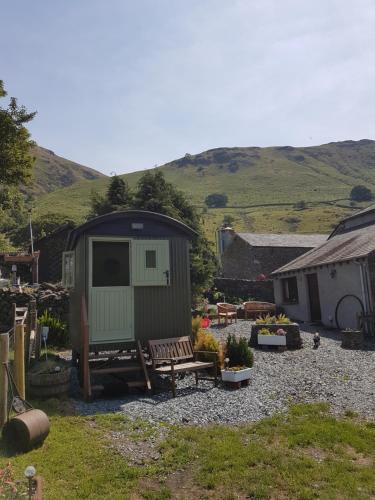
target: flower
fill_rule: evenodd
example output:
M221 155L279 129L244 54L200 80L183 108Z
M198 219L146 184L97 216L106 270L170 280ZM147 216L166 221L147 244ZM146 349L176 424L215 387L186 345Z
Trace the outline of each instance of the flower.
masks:
M286 331L281 328L279 328L276 332L276 334L280 336L284 336L286 335Z

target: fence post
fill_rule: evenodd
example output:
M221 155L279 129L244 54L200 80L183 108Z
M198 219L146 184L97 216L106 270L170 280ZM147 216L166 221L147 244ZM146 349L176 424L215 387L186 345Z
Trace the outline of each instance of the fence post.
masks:
M9 362L9 333L2 333L0 336L0 429L3 427L7 420L8 414L8 379L5 365Z
M36 324L37 320L36 318L37 314L36 307L36 299L31 299L28 305L27 326L25 334L25 362L27 367L29 366L32 353L32 347L31 342L33 345L35 341L36 329Z
M14 373L15 383L21 398L25 399L25 349L24 342L25 344L24 333L24 325L16 325L15 334L14 362Z

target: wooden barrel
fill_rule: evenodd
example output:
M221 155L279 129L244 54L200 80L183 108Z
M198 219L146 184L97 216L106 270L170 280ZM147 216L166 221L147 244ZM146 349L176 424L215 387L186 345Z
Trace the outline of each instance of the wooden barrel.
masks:
M10 419L5 425L2 432L3 439L7 447L18 452L25 452L42 443L49 434L50 424L47 415L42 411L38 409L32 409L16 416Z
M29 393L31 397L38 398L46 398L63 396L69 393L71 373L71 368L69 367L58 372L39 374L29 373L28 377L29 387Z

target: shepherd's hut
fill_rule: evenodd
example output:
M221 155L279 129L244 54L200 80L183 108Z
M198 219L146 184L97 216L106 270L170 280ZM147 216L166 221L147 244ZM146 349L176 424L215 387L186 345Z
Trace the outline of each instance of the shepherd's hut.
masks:
M139 349L147 340L180 336L191 335L191 311L189 254L190 242L195 233L186 225L168 216L146 211L130 210L112 213L95 218L76 228L70 233L63 257L63 282L70 290L70 332L73 350L73 357L80 362L84 385L91 369L91 358L100 358L100 352L109 351ZM107 364L109 374L111 366Z

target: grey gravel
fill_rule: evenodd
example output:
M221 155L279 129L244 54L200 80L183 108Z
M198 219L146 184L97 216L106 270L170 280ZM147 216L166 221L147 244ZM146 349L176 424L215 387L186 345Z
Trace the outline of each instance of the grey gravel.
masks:
M139 417L154 423L160 422L194 424L223 423L235 424L255 421L285 409L292 403L305 402L330 402L333 413L341 413L349 409L369 419L375 419L375 350L368 349L357 351L341 349L340 332L320 330L321 338L321 345L317 350L313 349L313 333L318 329L303 326L301 334L303 341L303 349L280 352L255 349L254 354L255 359L250 386L235 390L228 389L221 385L215 389L210 381L200 381L199 388L195 388L194 377L189 375L178 381L177 398L172 398L169 390L151 396L142 394L127 395L119 399L98 399L91 403L86 403L80 400L75 401L76 410L82 414L92 414L100 412L122 412L131 417ZM229 333L250 337L250 322L240 321L238 323L221 328L214 327L210 330L223 341Z

